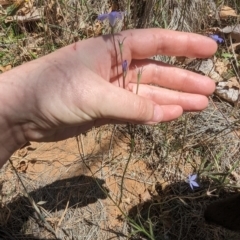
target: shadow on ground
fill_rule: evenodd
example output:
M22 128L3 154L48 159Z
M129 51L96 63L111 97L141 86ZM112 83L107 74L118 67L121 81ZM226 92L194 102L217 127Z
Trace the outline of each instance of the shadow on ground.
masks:
M103 180L87 176L80 176L62 180L59 180L29 193L36 203L40 202L44 204L40 205L44 210L51 212L58 212L65 209L68 203L68 209L77 209L82 208L90 204L94 203L100 199L105 199L108 191L103 185L105 183ZM0 209L0 239L44 239L42 238L36 238L31 234L23 233L28 229L27 222L31 219L35 219L41 227L41 223L36 214L27 197L23 196L13 201ZM44 228L40 229L33 229L33 231L46 231Z
M153 231L154 239L159 240L167 239L172 240L178 239L183 240L208 240L217 239L222 240L226 239L236 240L240 240L240 195L237 193L216 190L211 193L206 190L210 182L202 183L202 187L201 187L192 191L188 185L184 182L178 182L178 183L170 185L163 190L162 189L160 184L157 184L155 188L156 192L150 199L137 205L130 209L129 216L137 223L145 228L149 232ZM149 239L143 234L138 234L130 239ZM234 231L229 230L223 227L232 228Z

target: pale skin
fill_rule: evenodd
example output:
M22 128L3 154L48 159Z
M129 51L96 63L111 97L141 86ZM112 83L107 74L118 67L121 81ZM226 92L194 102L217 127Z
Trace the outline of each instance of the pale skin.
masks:
M183 111L200 111L208 106L208 96L215 90L215 83L207 77L156 61L147 59L156 54L172 56L182 56L204 58L209 57L215 53L217 45L212 39L195 34L156 29L143 29L141 30L130 30L119 33L115 36L116 44L124 39L123 58L130 64L126 81L126 89L122 89L122 71L119 50L117 45L118 64L116 64L116 54L111 35L107 36L94 38L75 43L46 56L20 66L0 75L0 102L1 106L0 117L0 168L14 152L28 141L48 142L66 139L85 132L94 126L99 126L109 123L119 124L128 122L143 124L152 124L174 120L182 115ZM143 72L138 94L135 94L136 90L137 72L136 67L143 68ZM151 83L156 86L147 85Z

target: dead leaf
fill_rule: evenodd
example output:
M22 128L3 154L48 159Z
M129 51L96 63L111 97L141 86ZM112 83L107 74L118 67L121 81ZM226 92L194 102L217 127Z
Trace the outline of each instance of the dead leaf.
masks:
M94 37L102 35L103 25L101 22L96 22L93 27L91 26L86 27L85 25L81 25L83 26L82 30L84 33L88 38L92 37L96 36Z
M197 58L188 58L184 56L178 56L180 57L176 57L177 64L178 63L179 63L186 66L187 65L188 65L196 59Z
M12 69L12 66L11 65L7 65L5 66L0 66L0 71L3 73Z
M4 6L5 5L10 5L15 1L13 0L0 0L0 5Z
M151 200L152 198L150 194L148 189L144 189L146 190L141 194L140 195L140 202L145 202Z
M236 77L233 77L226 81L219 82L217 86L216 87L215 93L220 97L229 102L233 104L234 104L238 101L239 97L240 90L240 86L239 82L238 82Z
M208 76L213 80L216 82L219 82L223 80L223 78L215 71L211 71Z
M18 156L22 158L26 156L28 152L29 151L25 148L21 148L23 149L19 149L17 152Z
M227 84L225 87L234 88L234 87L240 89L240 85L236 77L231 77L233 78L228 79Z
M18 172L22 172L25 173L28 167L28 162L24 160L20 161L20 162L17 168Z
M220 18L225 19L229 17L230 16L235 17L239 16L237 15L235 10L228 6L223 6L220 11L219 13L220 17Z
M227 63L219 59L218 58L215 64L215 71L221 75L229 70L228 69Z
M99 36L102 35L103 25L102 23L98 22L94 24L94 30L95 36Z
M234 24L236 25L227 26L222 29L219 29L222 33L231 35L232 39L233 39L238 42L240 42L240 24Z
M239 53L240 51L240 43L233 43L232 46L227 47L229 48L227 49L232 50L233 47L233 51L234 49L235 53Z
M220 31L221 32L226 34L234 32L239 32L240 34L240 24L235 24L233 25L229 25L221 29L219 29Z
M131 200L128 196L128 198L124 198L122 201L123 203L127 203L129 206L131 204Z
M222 78L218 72L216 72L215 67L214 61L211 59L204 59L199 62L200 61L192 62L188 67L188 69L203 73L203 74L208 76L210 77L216 82L222 81Z
M17 15L22 16L24 16L32 11L33 7L33 0L27 0L29 1L25 1L17 12Z
M196 68L195 70L200 71L206 75L210 75L208 74L212 71L214 71L214 63L212 59L206 59L205 61L205 59L201 61L200 65L198 65L197 63Z
M28 22L35 21L43 19L43 8L36 9L35 7L30 10L32 11L22 15L9 16L5 18L5 23L14 22L14 21L21 22Z

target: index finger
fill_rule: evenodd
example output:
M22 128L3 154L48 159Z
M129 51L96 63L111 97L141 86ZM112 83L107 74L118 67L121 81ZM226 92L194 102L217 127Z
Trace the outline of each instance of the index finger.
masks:
M217 49L217 45L215 41L208 37L197 34L169 30L161 29L155 29L146 29L130 30L124 31L118 34L124 39L124 54L130 54L131 59L141 59L148 58L155 55L180 56L192 57L203 58L209 57L215 53Z

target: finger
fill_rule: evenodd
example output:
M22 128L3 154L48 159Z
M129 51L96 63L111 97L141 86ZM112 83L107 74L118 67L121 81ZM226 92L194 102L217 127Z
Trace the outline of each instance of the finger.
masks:
M127 76L130 82L137 82L137 77L138 71L135 69L143 69L141 80L141 83L148 84L155 84L159 85L163 87L169 88L185 92L197 93L200 94L209 95L213 93L215 89L215 82L208 77L186 70L175 67L167 64L152 60L134 60L131 64Z
M93 127L99 127L103 125L110 124L125 124L130 121L124 121L113 119L97 119L95 120L90 122L86 124L78 126L68 127L51 131L51 135L50 133L48 138L44 134L44 139L37 139L38 142L43 141L47 142L58 141L66 139L72 137L77 136L82 133L86 132ZM165 122L173 120L182 115L182 109L177 106L162 106L162 109L164 113L163 118L161 122ZM138 123L138 121L131 121L132 124L133 123ZM146 122L146 124L150 124L153 122Z
M89 109L95 109L95 111L90 111L95 114L91 116L93 119L97 119L101 118L110 119L126 122L147 123L155 123L163 121L168 121L174 119L178 117L182 114L182 106L160 106L149 99L137 95L123 89L115 86L102 80L102 83L98 87L94 88L92 92L92 96L89 96L89 103L86 107L85 112ZM101 102L98 100L101 99Z
M203 58L208 57L215 53L217 49L217 45L215 41L208 37L203 36L198 34L181 32L169 30L154 28L156 29L147 29L129 30L119 33L118 36L120 35L124 41L124 51L127 55L126 56L130 55L132 59L142 59L150 57L157 54L172 56L182 56Z
M167 105L165 106L160 106L161 110L163 113L163 115L161 121L141 121L138 119L122 119L124 120L116 119L98 119L94 121L94 125L92 126L98 127L107 124L125 124L130 122L131 123L139 123L150 124L154 124L160 122L166 122L174 120L182 115L183 111L183 110L180 106L176 105Z
M108 119L104 121L102 119L96 120L95 125L96 126L100 126L106 124L125 124L128 122L134 123L138 123L153 124L161 122L166 122L174 120L182 115L183 111L183 110L180 106L176 105L168 105L166 106L159 106L161 109L162 113L162 117L161 121L151 121L139 122L139 119L127 120L128 121L124 120L124 121L112 119Z
M123 31L114 35L115 41L113 41L112 35L105 35L97 38L89 39L86 41L82 41L66 47L66 54L73 53L74 57L68 59L74 60L70 63L73 65L83 61L85 65L105 78L114 77L121 72L121 68L122 60L126 60L130 63L132 59L143 59L151 57L155 55L182 56L203 58L208 57L215 53L217 49L217 43L210 38L197 34L180 32L168 30L159 29L139 29ZM123 50L122 59L121 56L119 46L119 42L123 42ZM79 54L75 55L75 50ZM119 67L120 71L117 71Z
M159 105L177 105L181 106L184 111L199 111L205 109L208 105L208 98L202 95L185 93L173 91L172 90L164 89L157 87L145 85L140 84L138 92L139 95L152 101ZM129 84L129 87L132 92L136 92L137 84Z

